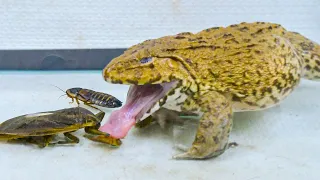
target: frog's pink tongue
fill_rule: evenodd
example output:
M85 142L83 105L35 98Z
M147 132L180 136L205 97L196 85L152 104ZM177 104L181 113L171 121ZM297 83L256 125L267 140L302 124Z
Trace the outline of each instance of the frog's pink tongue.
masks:
M173 83L162 83L164 84L146 85L139 86L135 85L130 86L128 93L126 104L120 109L112 112L109 118L108 122L101 126L99 130L108 133L112 136L116 138L124 138L135 123L137 119L138 120L159 100L173 87Z

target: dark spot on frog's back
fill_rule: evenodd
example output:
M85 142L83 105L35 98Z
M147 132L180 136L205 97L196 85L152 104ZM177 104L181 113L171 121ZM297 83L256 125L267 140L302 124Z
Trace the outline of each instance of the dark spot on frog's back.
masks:
M137 52L137 49L136 49L132 51L131 54L133 54Z
M176 39L185 39L187 37L180 35L179 35L174 38Z
M251 41L251 39L246 39L248 38L242 40L247 43Z
M263 87L261 90L261 94L264 95L268 94L266 93L270 91L269 90L268 88L270 87ZM272 92L272 89L271 90Z
M209 28L204 31L209 32L212 30L216 30L221 28L219 27L211 27L213 28Z
M249 48L256 46L255 44L251 44L247 45L248 49Z
M208 121L206 122L200 122L200 126L205 129L215 126L214 125L212 121Z
M311 43L307 43L303 42L299 44L301 46L302 50L307 51L309 51L313 49L314 47L315 46Z
M263 43L268 41L266 39L262 39L257 42L259 42Z
M252 95L256 96L257 95L257 91L258 90L254 89L253 88Z
M203 40L199 40L198 43L207 43L207 42Z
M193 39L189 38L188 41L191 42L196 41L196 39Z
M244 32L249 30L249 28L247 27L243 27L238 29L240 30L238 31Z
M232 56L239 55L243 53L239 51L240 52L236 52L232 54L230 55ZM232 64L232 61L230 60L226 60L226 62L227 62L231 64Z
M213 139L216 144L220 143L219 142L219 138L216 136L214 136Z
M267 87L266 91L270 93L272 93L272 88L271 87Z
M263 29L259 29L256 33L257 34L262 34L263 33Z
M182 33L178 33L177 36L191 35L193 34L190 32L180 32Z
M318 72L320 72L320 68L317 66L313 68Z
M274 86L279 90L281 91L282 90L282 86L280 82L279 83L278 79L277 79L273 81L273 86Z
M112 83L117 84L121 84L124 83L120 80L111 80Z
M138 81L137 80L127 80L125 81L131 84L136 84L134 85L138 84Z
M235 37L230 33L227 33L223 35L223 38Z
M306 65L305 68L306 70L310 70L311 68L311 66L310 65Z
M194 143L197 143L202 144L206 142L205 137L201 135L197 135L199 136L196 136L196 139Z
M278 103L280 100L277 98L273 96L270 96L270 97L273 101L274 103Z

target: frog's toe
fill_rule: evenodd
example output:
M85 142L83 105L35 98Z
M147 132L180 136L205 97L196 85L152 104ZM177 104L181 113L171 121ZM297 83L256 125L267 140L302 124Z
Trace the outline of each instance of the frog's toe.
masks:
M175 159L192 159L194 158L190 158L190 154L187 152L183 152L185 153L181 153L173 156L172 158Z
M189 148L188 147L188 146L181 144L176 144L174 147L179 150L182 151L187 152Z
M176 160L183 159L195 159L193 160L200 159L207 159L211 158L216 157L224 153L226 149L227 148L225 148L221 150L209 152L211 151L209 151L205 153L199 153L202 152L193 147L186 151L187 152L186 152L178 154L173 156L173 159L178 159Z

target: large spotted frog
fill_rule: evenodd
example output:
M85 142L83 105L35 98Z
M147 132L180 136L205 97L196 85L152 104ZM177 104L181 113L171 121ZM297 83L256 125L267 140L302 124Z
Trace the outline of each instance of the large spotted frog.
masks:
M261 110L272 107L284 100L297 86L301 78L316 80L320 78L320 45L298 33L288 31L278 24L263 22L255 22L253 23L243 23L231 25L227 27L215 27L203 30L195 34L186 32L145 41L131 47L118 57L114 58L103 70L103 77L107 82L121 84L129 84L130 86L127 96L126 104L110 115L109 120L99 129L117 138L124 138L133 126L163 108L177 112L189 112L197 114L200 118L198 129L191 147L184 152L173 156L178 159L204 159L219 156L227 149L229 136L232 126L233 112Z

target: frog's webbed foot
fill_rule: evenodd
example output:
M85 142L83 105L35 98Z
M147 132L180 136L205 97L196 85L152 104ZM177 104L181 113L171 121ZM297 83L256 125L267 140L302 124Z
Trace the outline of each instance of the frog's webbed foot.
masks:
M190 153L188 153L189 147L183 144L179 144L175 145L175 148L181 151L183 151L185 152L174 156L173 158L178 159L193 159L195 158L190 158ZM217 152L211 157L217 156L221 154L227 149L236 147L239 145L235 142L232 142L228 143L226 147L222 150Z
M184 153L173 156L174 159L205 159L215 157L221 155L229 147L228 144L229 134L231 130L232 126L232 108L229 100L223 95L217 92L208 92L196 100L196 102L199 106L201 111L203 112L194 141L191 147Z

